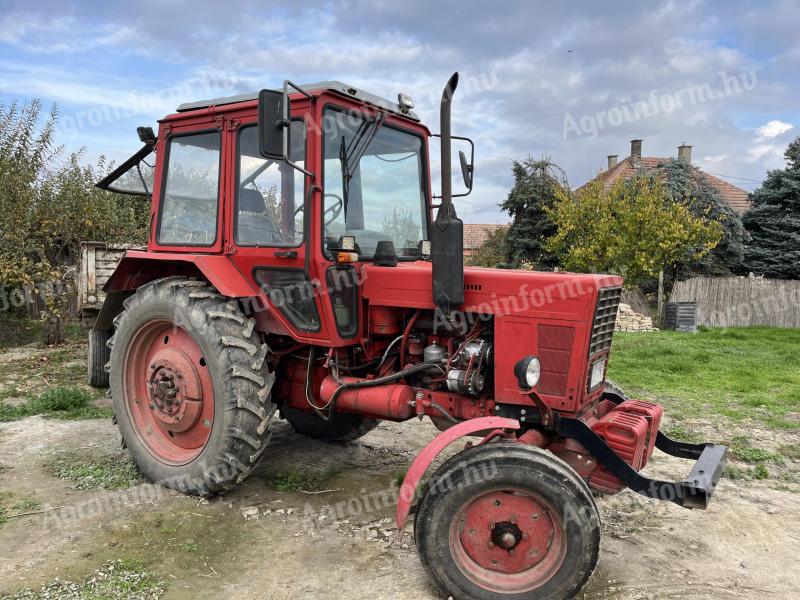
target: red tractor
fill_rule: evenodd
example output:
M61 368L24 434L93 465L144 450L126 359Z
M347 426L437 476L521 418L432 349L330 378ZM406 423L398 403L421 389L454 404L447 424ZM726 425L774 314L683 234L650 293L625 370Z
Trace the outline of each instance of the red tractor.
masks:
M108 353L95 343L89 369L108 367L115 414L125 444L142 471L155 482L204 497L225 492L247 477L269 450L270 424L277 411L303 436L338 442L356 440L383 420L402 421L428 416L442 432L414 459L400 490L395 524L402 530L415 507L415 540L424 567L443 594L459 599L568 598L580 591L599 559L600 522L592 491L612 493L625 488L689 508L706 508L725 461L725 446L673 441L659 431L662 407L629 398L605 378L623 280L617 276L463 268L463 228L452 202L450 108L458 74L449 80L441 99L441 196L432 195L428 155L430 132L414 113L412 99L401 93L395 103L335 81L301 87L287 81L281 90L185 104L160 121L158 135L148 128L138 129L145 147L97 185L105 189L151 197L152 226L146 251L128 251L105 286L107 295L94 326L98 340L110 337ZM653 481L640 473L655 448L696 462L688 478L678 482ZM448 444L476 435L417 490L431 462ZM466 192L472 187L473 159L459 152Z

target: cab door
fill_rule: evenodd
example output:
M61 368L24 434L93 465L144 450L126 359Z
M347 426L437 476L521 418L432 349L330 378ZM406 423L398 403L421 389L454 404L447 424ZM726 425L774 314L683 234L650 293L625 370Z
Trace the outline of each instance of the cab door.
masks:
M307 197L309 178L283 161L266 160L259 152L257 123L254 114L235 115L229 127L232 144L230 194L232 199L227 236L230 243L226 251L241 272L252 277L266 294L273 309L272 314L286 333L299 340L315 343L330 343L313 260L306 266L306 254L309 250L309 213L313 213L311 199ZM303 116L306 106L292 104L292 122L289 154L294 163L304 166L311 151Z

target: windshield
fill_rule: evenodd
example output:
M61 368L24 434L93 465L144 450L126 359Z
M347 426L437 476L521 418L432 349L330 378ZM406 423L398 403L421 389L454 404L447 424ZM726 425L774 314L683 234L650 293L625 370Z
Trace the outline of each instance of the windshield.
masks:
M384 125L377 121L334 109L327 109L325 114L324 209L324 231L326 247L336 247L342 234L356 237L357 249L361 257L371 258L379 241L392 241L399 257L416 257L419 253L419 242L426 238L426 207L421 137ZM370 140L366 148L359 149L360 140ZM349 184L345 189L345 182L349 177Z

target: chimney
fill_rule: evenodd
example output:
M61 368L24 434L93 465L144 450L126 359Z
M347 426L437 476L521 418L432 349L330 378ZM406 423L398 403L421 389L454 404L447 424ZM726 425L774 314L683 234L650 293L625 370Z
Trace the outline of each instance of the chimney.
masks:
M635 139L631 141L631 161L634 165L638 165L641 161L642 141L641 139Z
M678 147L678 160L691 164L691 156L692 146L682 143L682 145Z
M610 170L616 166L618 162L618 155L608 155L607 158L608 163L607 164L607 169Z

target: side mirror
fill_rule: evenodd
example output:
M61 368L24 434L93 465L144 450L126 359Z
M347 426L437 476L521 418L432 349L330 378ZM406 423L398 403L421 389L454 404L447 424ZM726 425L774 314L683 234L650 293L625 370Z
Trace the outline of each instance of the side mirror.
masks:
M289 96L289 87L293 88L313 102L313 96L287 79L283 85L283 91L263 89L259 92L258 105L258 124L259 152L265 158L277 161L282 161L313 179L317 178L314 173L291 161L289 154L290 143L291 111Z
M288 158L285 149L287 145L289 132L289 124L285 119L284 115L288 113L288 97L285 97L282 91L264 89L259 92L258 107L258 122L259 152L263 157L274 160L283 160Z
M473 173L474 165L469 163L464 152L459 150L459 156L462 174L464 183L466 188L471 191L473 182Z

